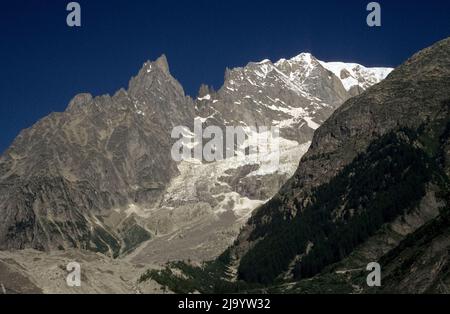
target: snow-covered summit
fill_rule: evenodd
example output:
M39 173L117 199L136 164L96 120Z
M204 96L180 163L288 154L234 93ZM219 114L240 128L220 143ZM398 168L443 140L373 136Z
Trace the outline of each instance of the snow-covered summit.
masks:
M384 67L380 67L368 68L362 65L354 63L332 62L326 62L320 61L321 65L335 74L342 82L348 92L352 87L357 86L361 87L364 90L371 86L380 82L386 78L393 70L393 68Z

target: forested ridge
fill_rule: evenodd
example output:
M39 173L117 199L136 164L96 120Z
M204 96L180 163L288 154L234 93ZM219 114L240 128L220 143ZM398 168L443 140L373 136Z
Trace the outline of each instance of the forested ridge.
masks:
M358 245L362 243L375 233L382 225L391 221L415 207L425 195L427 184L432 182L444 188L448 185L448 180L438 164L439 149L430 149L429 145L440 138L430 133L430 129L425 126L419 130L401 129L389 133L371 143L366 152L361 154L328 183L312 191L312 203L294 218L285 217L285 211L281 210L283 205L279 199L275 198L263 206L252 219L261 219L258 215L272 214L268 224L257 224L250 239L261 239L241 260L238 271L239 278L248 282L255 282L268 285L276 281L278 276L292 268L294 279L298 280L316 275L326 266L344 258ZM425 139L429 141L425 144L421 143ZM292 265L294 259L298 260Z

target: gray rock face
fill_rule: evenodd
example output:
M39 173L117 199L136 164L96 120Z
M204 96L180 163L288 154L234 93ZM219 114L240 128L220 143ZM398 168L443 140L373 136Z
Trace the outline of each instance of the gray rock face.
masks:
M198 98L196 105L200 117L204 119L206 125L261 126L279 126L284 138L297 141L301 144L310 141L316 127L326 120L337 107L350 97L339 79L329 71L323 67L319 61L309 54L302 54L289 60L280 60L274 64L268 60L257 63L249 63L246 67L227 70L223 87L217 92L202 96Z
M102 215L108 215L111 210L126 205L131 202L147 203L152 201L178 171L170 156L171 143L170 132L174 125L190 125L194 119L193 101L184 95L182 87L169 73L167 62L164 56L153 63L146 63L137 76L131 80L128 91L120 90L112 97L108 95L94 98L87 94L78 95L70 103L65 112L51 114L29 129L22 131L13 144L0 159L0 249L21 249L29 247L48 250L75 246L117 254L121 245L121 240L113 230L118 226L107 226L101 220Z
M76 95L65 112L51 114L20 134L0 159L0 249L21 249L32 248L42 250L66 249L73 247L97 251L114 256L131 252L141 243L152 238L160 251L165 252L164 246L172 240L172 247L187 247L186 258L198 251L190 248L207 247L199 259L213 258L230 243L252 210L274 194L294 171L300 158L308 147L315 129L328 118L335 109L353 94L344 88L343 82L310 54L302 54L290 60L281 60L274 64L267 60L259 63L251 63L245 67L227 71L224 85L217 93L206 86L201 87L198 99L194 101L186 96L180 83L171 76L166 56L161 56L157 61L145 63L137 75L131 79L127 90L122 89L113 95L94 97L89 94ZM192 130L195 117L204 121L204 126L280 126L283 141L280 171L268 170L261 164L247 164L237 160L206 164L178 164L172 160L170 153L173 142L171 132L174 126L185 126ZM148 248L141 249L136 256L139 261L151 260L154 251L151 240ZM185 240L179 243L177 239L187 239L191 234L193 239L189 247ZM158 262L165 257L159 253Z

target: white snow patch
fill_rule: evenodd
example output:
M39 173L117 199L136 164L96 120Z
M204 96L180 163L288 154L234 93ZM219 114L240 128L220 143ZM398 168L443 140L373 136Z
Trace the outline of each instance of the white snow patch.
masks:
M204 97L200 97L197 99L202 101L203 100L210 100L211 99L211 95L207 94L209 95L205 95Z
M259 65L263 64L272 62L268 59L265 59L261 61L256 64L261 64Z
M307 123L310 128L314 130L318 129L321 126L313 121L311 120L314 118L308 117L303 117L303 118Z

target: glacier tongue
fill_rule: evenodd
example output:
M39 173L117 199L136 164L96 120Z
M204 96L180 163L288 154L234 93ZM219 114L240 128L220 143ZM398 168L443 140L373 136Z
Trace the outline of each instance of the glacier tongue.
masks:
M301 158L309 148L310 142L300 145L297 142L281 139L280 144L280 167L275 167L267 160L254 162L257 158L239 156L212 163L202 163L194 159L181 162L178 166L180 174L172 180L161 201L154 208L133 211L154 232L156 236L145 244L128 258L137 263L164 263L169 260L178 259L189 259L193 261L201 261L213 259L225 249L237 235L241 227L250 216L254 209L261 205L274 195L282 184L293 175Z

